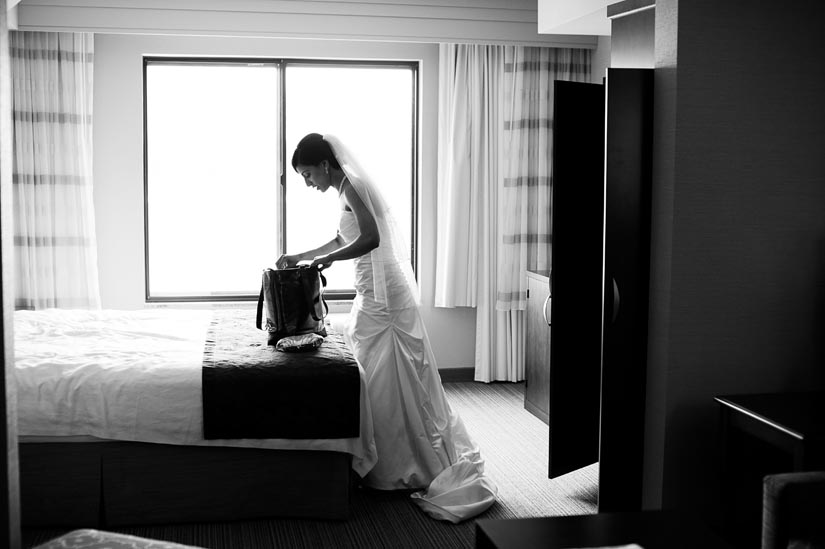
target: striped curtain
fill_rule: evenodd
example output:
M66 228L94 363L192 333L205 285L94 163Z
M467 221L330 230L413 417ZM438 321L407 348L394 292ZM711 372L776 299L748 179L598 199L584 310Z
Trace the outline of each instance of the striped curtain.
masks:
M496 305L497 310L522 310L526 308L526 270L546 270L550 268L552 237L551 233L553 80L590 82L590 50L528 47L516 47L507 49L504 70L505 95L504 132L505 165L499 200L498 221L501 232L499 247L498 282Z
M475 379L482 382L524 380L524 342L527 269L549 269L551 253L552 147L553 82L557 80L590 81L591 50L529 47L440 44L439 117L438 240L435 305L441 307L476 306L476 330ZM462 261L449 261L447 257L460 257Z
M70 308L96 308L100 306L92 181L92 124L93 34L14 31L10 33L12 64L14 147L14 204L15 304L17 309Z

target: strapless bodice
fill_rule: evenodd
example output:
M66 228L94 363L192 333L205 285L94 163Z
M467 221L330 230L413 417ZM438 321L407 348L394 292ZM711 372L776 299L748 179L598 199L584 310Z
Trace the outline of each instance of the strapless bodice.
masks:
M367 296L372 297L374 293L374 284L373 261L377 261L382 272L380 278L383 279L387 294L394 296L395 307L415 306L415 302L409 290L405 276L400 267L394 259L390 244L382 239L377 250L363 255L354 260L355 272L355 288L357 293ZM360 234L356 217L352 211L342 210L339 222L339 233L347 243L356 239Z
M360 294L366 293L371 294L373 290L372 273L372 266L370 254L366 254L354 259L355 273L355 290ZM351 242L359 236L360 232L355 214L351 211L347 210L342 210L339 221L338 231L347 243Z
M358 226L356 218L353 212L348 210L342 210L340 215L338 231L344 239L349 243L359 236L360 232Z

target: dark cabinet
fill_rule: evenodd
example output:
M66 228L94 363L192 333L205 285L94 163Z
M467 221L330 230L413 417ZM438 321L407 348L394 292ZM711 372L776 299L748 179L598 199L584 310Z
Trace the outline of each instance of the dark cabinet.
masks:
M525 387L524 408L548 424L550 382L550 345L551 339L550 322L551 301L549 271L543 271L531 272L527 271L527 284L528 292L526 316L525 381Z
M650 254L650 218L651 214L653 69L608 69L606 84L607 118L605 133L606 158L605 177L604 311L603 317L599 472L600 476L599 512L639 511L642 505L643 462Z

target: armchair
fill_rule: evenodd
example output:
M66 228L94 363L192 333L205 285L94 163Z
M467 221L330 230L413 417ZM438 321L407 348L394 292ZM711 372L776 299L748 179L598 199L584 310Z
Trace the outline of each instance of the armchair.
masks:
M767 475L763 482L762 549L825 549L825 470L812 472L796 472Z

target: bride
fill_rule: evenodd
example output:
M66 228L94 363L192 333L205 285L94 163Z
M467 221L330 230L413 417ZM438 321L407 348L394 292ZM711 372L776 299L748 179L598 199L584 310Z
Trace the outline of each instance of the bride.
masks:
M413 498L428 514L436 518L456 522L478 515L494 503L497 489L483 473L483 459L460 418L448 404L418 306L418 292L407 249L386 203L372 181L341 142L333 136L314 133L306 136L296 145L291 164L307 184L324 193L330 189L338 194L341 207L338 233L332 240L317 248L297 254L280 256L277 263L278 269L307 263L322 269L339 260L355 259L355 300L344 336L366 376L368 397L372 411L378 462L362 480L364 485L381 490L414 489Z

